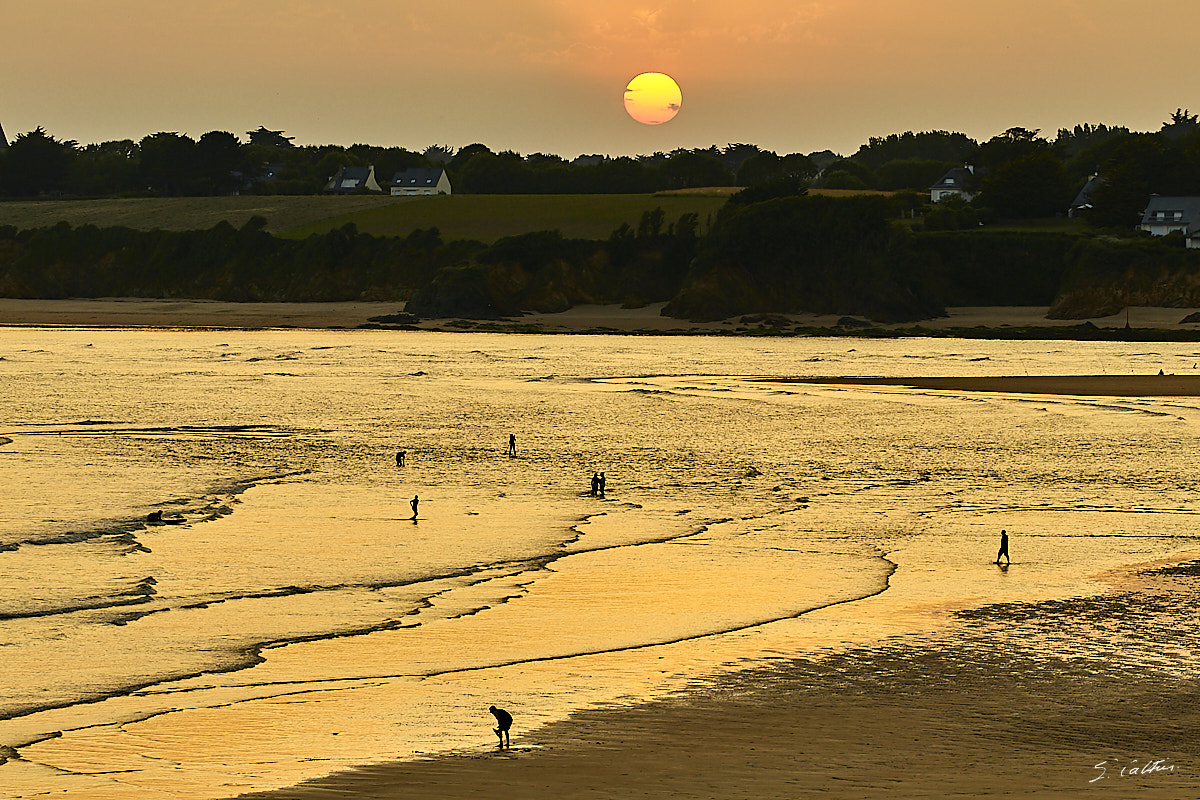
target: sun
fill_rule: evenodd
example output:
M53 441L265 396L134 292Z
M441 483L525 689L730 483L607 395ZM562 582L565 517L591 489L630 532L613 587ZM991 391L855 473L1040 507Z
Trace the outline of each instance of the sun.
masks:
M646 72L638 75L630 80L624 91L624 106L629 115L638 122L649 125L657 125L670 121L680 111L682 96L678 84L668 75L657 72Z

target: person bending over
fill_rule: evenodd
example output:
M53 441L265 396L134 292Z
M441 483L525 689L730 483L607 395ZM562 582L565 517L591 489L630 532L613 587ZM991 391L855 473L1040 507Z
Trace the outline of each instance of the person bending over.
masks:
M493 705L489 707L489 712L496 718L498 727L494 729L500 741L499 747L510 746L509 733L513 720L512 716L508 712Z

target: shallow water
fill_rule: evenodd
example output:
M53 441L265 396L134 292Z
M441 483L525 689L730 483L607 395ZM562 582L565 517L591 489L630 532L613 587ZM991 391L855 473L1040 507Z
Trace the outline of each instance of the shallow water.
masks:
M61 791L80 798L215 798L285 785L360 763L493 746L488 705L506 706L517 718L515 734L587 706L634 702L682 690L715 674L783 657L812 657L950 625L965 609L1086 597L1107 591L1125 567L1196 552L1200 403L1193 399L1071 398L815 385L760 380L792 376L1190 373L1200 358L1193 345L978 341L541 336L375 332L96 331L0 329L0 487L0 746L15 748L0 769L0 798ZM1186 675L1197 667L1195 650L1140 647L1122 632L1075 636L997 626L996 646L1096 658L1118 653L1126 669ZM1005 571L991 565L1001 527L1012 533L1013 566ZM606 472L606 497L589 496L589 478ZM154 509L182 518L182 524L147 524ZM504 455L509 433L517 435L517 458ZM412 496L420 496L420 519L408 520Z

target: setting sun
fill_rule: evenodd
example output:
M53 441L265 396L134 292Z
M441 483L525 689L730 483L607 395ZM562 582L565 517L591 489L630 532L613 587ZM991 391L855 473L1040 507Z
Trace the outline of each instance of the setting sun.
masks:
M671 120L678 112L681 106L681 91L676 82L668 75L656 72L638 74L628 84L624 92L624 103L626 111L636 121L649 125L657 125Z

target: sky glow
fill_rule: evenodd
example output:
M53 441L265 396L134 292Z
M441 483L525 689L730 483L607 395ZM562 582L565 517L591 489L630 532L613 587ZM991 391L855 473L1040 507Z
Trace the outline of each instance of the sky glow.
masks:
M1152 11L1114 0L916 0L907 4L886 0L750 0L737 4L698 0L580 2L576 0L341 0L332 3L307 0L61 0L53 4L19 0L6 6L0 33L0 66L5 76L0 121L10 138L41 125L53 135L88 143L176 130L195 137L214 129L242 135L259 125L285 130L299 144L373 144L421 149L433 143L459 147L475 142L522 152L635 154L746 141L783 153L831 149L848 155L873 135L937 129L959 131L982 141L1014 125L1053 132L1083 122L1127 125L1136 130L1155 130L1178 107L1200 108L1200 96L1179 70L1194 62L1194 27L1179 22L1195 15L1192 0L1162 0ZM688 93L687 111L667 125L631 125L617 98L631 76L651 69L672 75Z

